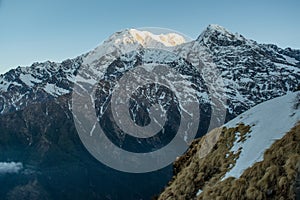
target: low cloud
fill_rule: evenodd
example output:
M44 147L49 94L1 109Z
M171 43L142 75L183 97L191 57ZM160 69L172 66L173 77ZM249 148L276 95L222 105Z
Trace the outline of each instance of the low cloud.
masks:
M0 174L13 173L18 173L21 169L22 171L23 165L23 164L19 162L0 162Z

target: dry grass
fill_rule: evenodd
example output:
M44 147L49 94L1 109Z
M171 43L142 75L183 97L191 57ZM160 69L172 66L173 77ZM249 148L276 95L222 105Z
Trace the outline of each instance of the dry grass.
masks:
M238 127L226 129L225 128L213 130L212 137L210 132L207 137L211 137L208 139L204 137L193 142L190 148L185 155L178 159L174 164L174 177L165 190L159 197L158 199L190 199L196 196L197 191L205 185L214 185L226 173L230 166L234 166L236 160L241 152L234 153L230 151L236 139L236 133L239 132L242 139L249 131L251 127L240 124ZM208 153L204 158L203 156L203 151ZM213 143L210 145L206 142L211 140ZM219 132L220 132L219 137L213 137ZM215 145L216 138L218 138L218 141ZM208 149L212 151L207 152Z
M244 172L239 179L231 178L218 183L212 186L205 186L204 190L198 197L198 199L228 199L237 200L247 199L251 200L268 199L282 200L295 199L295 191L294 185L296 178L298 172L299 174L300 166L300 124L298 124L281 139L275 142L264 154L264 160L255 164Z
M174 175L173 179L157 199L163 200L184 199L224 200L227 199L233 200L237 199L240 200L247 199L252 200L267 199L284 200L295 199L295 182L297 175L300 176L300 123L299 123L281 139L275 142L264 154L264 160L255 164L251 167L244 171L240 178L236 179L231 177L223 181L220 180L225 174L235 163L236 158L238 158L240 152L234 153L230 152L231 147L236 139L235 136L237 132L241 133L240 142L245 140L251 128L242 124L237 127L228 129L223 128L217 144L213 147L212 151L203 158L200 158L199 154L204 143L204 138L199 139L194 142L188 152L174 163ZM196 194L199 189L203 190L201 194L196 198Z

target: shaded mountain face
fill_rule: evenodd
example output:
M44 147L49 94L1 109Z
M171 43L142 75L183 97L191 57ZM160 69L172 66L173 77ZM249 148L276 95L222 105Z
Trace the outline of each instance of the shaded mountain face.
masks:
M184 39L173 35L160 38L150 34L135 30L126 30L115 34L102 44L110 49L110 53L103 57L98 57L103 49L99 48L73 59L67 60L61 63L46 62L42 63L35 63L29 67L18 67L0 76L0 161L17 161L23 163L23 170L17 174L6 174L0 175L0 181L5 184L5 188L0 190L0 196L10 199L22 198L26 195L38 199L42 196L51 199L80 199L84 197L91 199L120 199L125 196L129 199L148 199L159 192L172 176L172 170L170 166L156 172L141 174L130 174L116 171L101 164L90 155L81 143L74 125L71 109L71 94L75 80L81 78L86 81L86 85L97 83L95 110L101 125L107 130L107 134L115 144L133 152L150 151L161 148L161 144L167 144L176 132L180 118L180 108L178 102L177 94L168 88L159 85L151 84L141 88L134 93L129 106L132 120L142 126L149 124L149 108L154 104L161 103L167 111L169 117L165 129L171 133L166 138L155 137L150 140L141 141L135 138L125 137L114 122L109 104L115 83L128 72L134 69L141 64L159 63L170 67L186 80L182 83L186 88L190 87L194 90L198 101L201 119L197 136L204 135L208 129L212 111L209 87L210 80L207 75L213 70L212 64L218 69L224 83L224 94L228 103L220 105L226 108L226 121L232 118L259 103L287 93L298 87L300 78L300 50L282 49L274 45L259 44L238 34L233 34L218 25L211 25L194 41L184 43ZM151 50L144 48L143 44L158 45L167 45L173 53ZM123 43L130 43L139 50L119 56ZM200 70L193 67L199 65L199 59L193 59L200 56L201 60Z
M0 130L1 134L0 145L0 160L8 162L13 161L17 161L23 163L23 168L16 173L0 173L0 180L1 188L0 193L1 199L124 199L124 197L131 199L148 199L155 194L160 192L160 188L164 186L171 177L171 167L153 173L141 174L132 174L120 172L110 168L102 164L91 156L82 144L73 123L72 114L69 109L70 103L70 95L64 95L54 100L29 106L22 110L0 116Z

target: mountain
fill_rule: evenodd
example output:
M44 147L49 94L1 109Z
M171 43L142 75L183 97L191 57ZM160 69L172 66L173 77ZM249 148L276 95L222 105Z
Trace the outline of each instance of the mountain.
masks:
M291 199L300 198L300 129L300 92L296 92L264 102L248 110L227 123L222 127L216 129L207 134L203 138L195 140L188 152L177 160L174 164L175 175L169 185L162 193L158 199Z
M122 49L125 44L131 44L133 50L138 46L143 51L143 45L153 46L166 45L180 57L187 58L188 62L194 65L198 65L200 56L202 64L200 73L206 82L204 75L208 74L213 63L220 72L225 86L225 94L228 101L226 106L231 118L257 104L264 101L275 97L284 95L288 91L293 91L299 84L299 80L300 50L282 49L274 45L259 44L254 41L245 38L239 34L232 34L222 27L217 25L211 25L194 41L183 43L186 41L180 36L175 34L159 38L158 36L148 32L131 29L115 33L99 47L90 52L73 59L69 59L60 63L55 63L48 61L44 63L35 63L29 67L19 67L8 72L0 76L0 113L5 113L21 109L32 103L44 101L71 92L79 68L84 68L84 65L89 65L90 69L86 70L84 77L92 83L96 82L97 76L101 75L116 58L116 55L128 50ZM153 58L140 58L143 54L138 54L131 59L144 59L144 62L154 62ZM103 58L97 57L102 54L103 49L108 50L107 55ZM163 57L159 59L168 61ZM121 61L125 64L125 60ZM93 74L94 69L96 73Z
M231 33L219 25L209 25L196 40L187 42L185 38L175 33L159 35L146 31L130 29L115 33L100 46L85 54L59 63L49 62L35 63L28 67L18 67L0 76L0 179L2 187L0 197L8 199L79 199L121 199L125 196L129 199L147 199L159 193L172 177L172 166L168 166L160 170L143 174L134 174L116 171L100 163L86 150L79 137L74 122L74 116L72 112L72 91L77 88L87 93L95 83L95 110L100 124L106 130L106 134L116 145L133 152L145 152L157 150L171 141L179 127L180 116L184 111L179 102L184 104L195 101L187 95L194 93L199 106L200 121L197 137L203 136L208 130L221 125L259 103L287 94L299 87L300 73L300 50L282 49L274 45L259 44L240 35ZM175 84L181 92L172 91L170 87L166 87L156 84L147 84L134 93L129 103L129 113L132 120L140 126L146 126L151 120L149 113L150 106L161 103L168 116L166 125L162 127L168 133L166 137L160 137L162 132L150 139L132 138L122 132L114 118L110 103L116 84L129 72L134 72L138 75L147 75L133 71L141 64L148 66L155 64L168 67L181 79ZM116 111L119 116L124 112Z

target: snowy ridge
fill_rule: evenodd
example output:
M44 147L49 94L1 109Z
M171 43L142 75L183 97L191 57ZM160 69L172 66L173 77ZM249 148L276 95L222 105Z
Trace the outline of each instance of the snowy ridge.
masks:
M109 54L114 53L114 54L128 52L136 49L140 46L155 47L164 46L169 47L173 47L185 43L186 41L184 37L180 35L175 33L159 34L155 34L148 31L143 31L135 29L125 29L127 30L117 32L111 36L105 41L104 41L102 45L96 48L90 52L88 54L84 59L84 64L92 66L93 63L97 63L100 58L102 61L102 65L104 66L115 58L115 56L110 57ZM109 55L104 59L99 56L104 53ZM130 49L126 48L130 45Z
M228 128L233 127L241 123L251 126L250 131L247 135L248 136L244 142L236 142L230 151L235 152L241 148L241 153L238 158L234 167L227 173L223 179L230 177L239 178L243 171L255 163L263 160L263 154L276 140L280 139L293 127L300 121L300 92L296 92L294 93L290 93L284 96L276 98L260 104L250 109L224 125ZM236 141L240 140L238 135Z
M284 50L279 48L275 45L269 45L259 44L252 40L248 40L241 35L231 33L221 26L215 25L211 25L196 39L199 43L198 52L204 51L208 54L212 61L208 61L216 65L221 74L225 87L226 97L229 101L228 106L229 113L242 112L259 103L285 94L290 91L292 91L299 85L300 75L300 57L297 50L286 49ZM208 65L205 61L203 65ZM206 57L204 53L204 62ZM205 67L202 69L210 69Z
M21 109L27 106L36 102L40 102L66 94L72 92L72 86L75 73L79 66L81 66L82 60L82 55L74 59L68 60L61 63L56 63L48 61L43 63L35 63L28 67L20 67L13 69L6 73L0 76L0 113L6 113L12 111Z
M300 51L290 49L282 49L274 45L258 44L254 41L245 38L239 34L234 34L219 25L211 25L194 41L185 43L184 38L176 33L158 35L145 31L130 29L115 33L105 41L102 45L87 53L74 59L70 59L60 63L47 62L43 63L35 63L29 67L19 67L0 76L0 113L5 113L23 108L30 104L57 97L71 92L75 81L92 85L102 78L109 67L119 60L121 65L128 66L133 63L133 59L141 59L147 62L157 62L168 63L171 58L170 53L164 54L142 54L145 49L143 45L158 47L161 45L173 52L179 57L187 58L188 62L195 66L201 64L199 71L206 83L211 83L210 79L206 76L217 69L221 73L219 78L223 80L225 96L229 103L225 106L229 114L228 120L232 118L257 104L275 97L282 96L298 87L300 78ZM197 96L207 96L207 91L199 87ZM131 57L123 53L138 49ZM220 99L224 97L216 92L216 97ZM82 73L77 73L80 68Z
M134 38L141 44L144 46L147 45L148 47L150 42L151 43L154 41L161 43L166 46L176 46L185 43L186 41L183 36L179 35L175 33L162 34L158 35L152 33L147 31L141 31L134 29L130 29L129 31Z
M203 41L201 42L207 43L211 42L210 39L212 35L217 35L217 37L219 40L230 41L239 41L242 43L246 43L251 44L255 42L251 40L248 40L241 35L237 33L234 34L229 31L223 27L219 25L215 24L211 24L205 29L207 30L203 31L197 39L199 41Z

